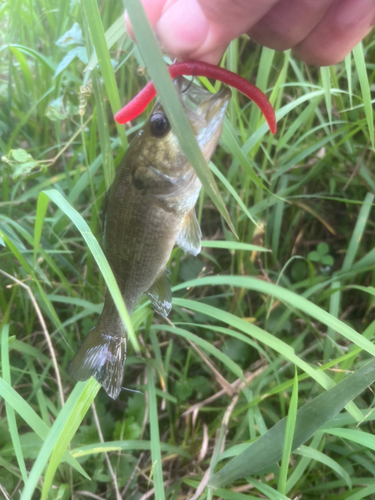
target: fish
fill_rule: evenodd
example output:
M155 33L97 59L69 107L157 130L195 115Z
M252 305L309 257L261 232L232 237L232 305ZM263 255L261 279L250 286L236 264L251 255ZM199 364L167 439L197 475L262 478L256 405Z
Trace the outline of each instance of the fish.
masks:
M174 133L161 103L157 101L149 117L130 145L103 202L103 223L102 246L117 282L128 312L130 316L142 295L146 294L157 312L166 318L172 307L172 296L167 267L175 243L186 252L196 256L201 250L201 231L195 212L195 205L201 189L201 183L194 169L185 156ZM107 289L102 313L96 325L87 335L70 364L69 371L75 380L84 381L93 376L112 399L117 399L121 391L125 363L127 334L111 295ZM174 82L181 103L205 159L208 163L221 137L223 122L232 91L226 87L214 94L180 76Z

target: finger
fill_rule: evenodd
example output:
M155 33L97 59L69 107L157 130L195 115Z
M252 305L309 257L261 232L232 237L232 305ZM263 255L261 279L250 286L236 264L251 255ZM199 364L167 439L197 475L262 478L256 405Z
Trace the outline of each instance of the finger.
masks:
M156 25L162 14L165 5L167 0L142 0L142 3L148 17L150 23L153 29L155 30ZM125 10L125 21L127 32L134 41L135 37L127 12Z
M199 47L203 45L208 35L209 24L197 0L177 0L171 5L167 5L156 26L156 33L161 44L161 48L173 57L186 58L196 51Z
M173 58L185 59L192 58L200 58L193 55L198 48L202 46L208 35L209 23L199 6L198 1L185 0L174 6L179 0L142 0L143 5L148 16L151 25L155 32L162 50L166 52ZM213 48L208 47L207 52L200 59L212 63L217 63L220 59L226 48L226 44L215 44ZM125 11L125 21L128 33L134 39L134 33L127 13Z
M247 31L261 19L279 0L203 0L198 0L203 12L208 20L214 25L219 25L222 30L226 32L226 37L225 42L228 42Z
M197 0L175 0L171 6L165 8L156 28L158 36L164 50L175 57L182 59L192 58L214 63L218 61L224 51L227 44L233 39L245 32L255 23L275 4L277 0L266 0L249 2L249 0Z
M269 12L248 31L249 36L259 43L276 50L285 50L293 47L306 38L307 36L322 19L335 0L280 0Z
M356 44L370 32L375 20L375 4L374 0L336 0L325 16L309 35L299 44L294 49L295 54L301 59L310 64L318 65L322 66L335 64L343 60L348 53L354 48Z
M183 59L192 59L201 61L217 65L228 47L228 43L218 46L213 49L209 51L208 49L203 51L199 50L195 53L194 53L187 57Z

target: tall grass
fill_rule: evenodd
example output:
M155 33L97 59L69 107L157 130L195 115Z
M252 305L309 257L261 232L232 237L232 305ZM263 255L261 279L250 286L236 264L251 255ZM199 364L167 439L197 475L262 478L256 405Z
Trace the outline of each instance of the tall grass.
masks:
M374 43L372 34L339 66L319 69L307 67L290 54L259 47L244 37L230 44L222 63L266 90L276 110L279 132L273 138L255 106L234 91L220 144L209 170L187 129L178 102L173 96L163 63L138 1L126 2L139 41L137 47L124 31L121 4L41 0L13 0L0 6L0 312L1 354L0 391L0 497L8 499L129 498L224 498L229 500L304 498L362 499L375 496L374 476L373 395L369 387L375 379L374 252L374 136L371 91L374 85ZM204 237L201 254L195 259L175 248L170 263L174 302L169 321L156 316L145 297L129 319L105 257L100 248L100 205L117 166L121 163L133 133L141 127L145 114L128 128L115 126L112 115L147 82L151 74L178 134L205 183L197 208ZM107 283L133 341L125 366L124 390L117 401L110 400L94 380L74 385L66 371L69 361L100 313ZM209 81L202 79L201 83L214 91Z

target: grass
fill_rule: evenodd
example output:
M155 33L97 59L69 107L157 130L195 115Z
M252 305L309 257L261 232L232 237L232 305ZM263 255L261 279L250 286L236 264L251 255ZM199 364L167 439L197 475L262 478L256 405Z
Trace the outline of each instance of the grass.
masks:
M225 498L230 500L303 498L351 500L375 497L374 398L370 386L374 380L375 266L373 207L375 194L373 114L371 96L375 75L373 34L338 66L320 69L305 66L289 52L279 53L258 47L244 37L230 44L222 63L255 83L269 94L278 118L278 134L273 138L257 109L234 91L220 144L209 170L201 158L165 76L165 67L136 0L126 2L140 43L136 46L124 33L121 4L41 0L13 0L0 6L0 325L1 338L0 393L0 497L7 499L143 499ZM143 123L144 114L130 128L116 127L112 115L148 81L148 73L153 79L180 140L206 183L196 207L204 237L201 254L195 259L174 248L170 264L174 303L169 322L156 315L144 297L129 321L100 245L100 204L133 135ZM95 325L101 309L107 283L129 328L129 350L125 368L124 389L117 401L111 401L93 380L74 385L65 370L86 333ZM234 226L232 232L223 217Z

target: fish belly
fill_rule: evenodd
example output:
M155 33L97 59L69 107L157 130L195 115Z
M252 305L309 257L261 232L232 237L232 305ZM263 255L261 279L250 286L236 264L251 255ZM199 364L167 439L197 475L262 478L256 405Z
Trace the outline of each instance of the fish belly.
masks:
M182 226L184 216L164 205L151 196L142 194L130 184L128 188L109 199L108 206L108 212L104 236L106 256L110 264L120 288L129 314L133 311L140 297L149 290L155 281L163 273L169 259L174 245Z

